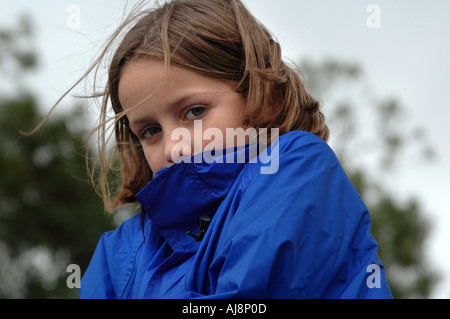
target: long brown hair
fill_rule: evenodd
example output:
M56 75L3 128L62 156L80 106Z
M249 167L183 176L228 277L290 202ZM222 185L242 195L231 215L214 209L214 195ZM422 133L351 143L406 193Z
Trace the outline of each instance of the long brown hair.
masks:
M150 59L162 61L167 69L171 64L183 67L212 78L231 81L236 91L244 96L246 102L243 125L258 128L278 128L280 134L295 130L309 131L327 141L329 134L319 103L307 93L297 72L290 67L283 61L280 46L267 29L251 14L240 0L173 0L156 7L144 10L141 3L132 10L129 15L107 43L105 49L88 70L86 75L92 72L96 75L99 67L116 41L120 38L120 43L116 49L109 64L108 79L105 90L94 96L102 97L100 121L97 129L99 133L99 152L97 163L100 167L98 174L92 173L92 178L98 180L95 184L97 190L103 198L108 211L112 211L119 206L136 201L135 195L152 179L153 173L146 161L138 140L129 127L127 118L119 99L118 88L122 70L128 62L138 59ZM108 152L107 144L112 136L107 136L107 125L112 119L116 143L112 153ZM116 116L107 117L110 102ZM114 171L114 163L119 164L119 168ZM266 114L271 114L269 121Z

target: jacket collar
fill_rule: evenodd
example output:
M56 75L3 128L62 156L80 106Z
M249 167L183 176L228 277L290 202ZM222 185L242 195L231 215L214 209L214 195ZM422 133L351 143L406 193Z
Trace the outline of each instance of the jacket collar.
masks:
M199 248L199 243L185 232L190 231L196 234L199 227L199 221L201 217L206 216L212 217L234 183L242 169L249 160L256 144L246 145L246 146L223 150L223 155L213 157L210 152L196 155L186 159L182 162L160 170L150 182L136 196L146 214L174 251L188 253L193 253Z

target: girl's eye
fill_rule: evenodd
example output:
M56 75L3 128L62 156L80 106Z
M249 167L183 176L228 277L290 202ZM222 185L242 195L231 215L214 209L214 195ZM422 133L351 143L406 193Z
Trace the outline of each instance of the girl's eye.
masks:
M205 112L205 108L201 106L197 106L188 110L188 111L186 114L186 118L191 120L200 117Z
M142 130L141 133L142 138L150 138L154 136L160 132L161 130L161 128L157 126L150 126L152 127L148 127Z

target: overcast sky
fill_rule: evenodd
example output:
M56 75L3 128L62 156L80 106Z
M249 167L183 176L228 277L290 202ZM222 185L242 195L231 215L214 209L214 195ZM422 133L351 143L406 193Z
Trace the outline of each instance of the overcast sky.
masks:
M347 61L360 63L376 94L380 96L396 96L408 111L408 122L423 126L437 152L437 158L432 166L411 158L401 158L401 168L392 178L390 187L401 197L418 196L426 213L433 223L432 233L427 244L429 261L444 276L433 294L434 298L450 298L450 283L448 275L450 271L450 217L447 199L450 194L450 132L449 128L450 114L450 18L450 1L442 0L425 1L397 0L366 1L362 0L277 0L244 0L254 15L268 27L281 43L285 57L295 61L308 58L318 61L325 57L332 57ZM40 53L40 70L33 79L35 89L39 94L43 105L49 105L77 80L97 53L120 19L125 1L112 0L42 0L38 1L20 0L0 0L0 26L10 25L15 22L20 12L28 12L36 27L36 40L33 44Z

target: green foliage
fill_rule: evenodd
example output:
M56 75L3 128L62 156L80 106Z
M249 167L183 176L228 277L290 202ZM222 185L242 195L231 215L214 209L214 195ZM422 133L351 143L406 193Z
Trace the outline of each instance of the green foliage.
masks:
M0 70L8 68L10 72L18 71L21 72L36 68L38 64L37 56L33 49L33 45L30 45L33 34L33 29L31 21L26 16L22 16L17 26L7 30L0 30Z
M397 203L394 199L387 196L382 196L379 200L377 204L370 207L372 215L372 231L378 240L380 246L379 255L390 264L385 267L390 267L389 274L389 278L393 294L399 298L422 298L428 296L434 284L437 279L437 275L429 269L423 251L426 238L429 228L429 222L422 217L419 203L415 199L411 199L404 203Z
M86 141L83 140L83 131L71 129L74 123L86 122L86 114L78 110L71 111L60 117L54 117L37 133L28 137L20 134L20 130L29 131L44 117L38 111L38 104L34 97L23 87L11 97L2 94L0 100L0 269L0 298L71 298L79 296L77 289L69 289L66 284L67 273L66 269L69 264L78 264L84 273L101 234L116 227L111 216L106 215L101 201L92 189L85 166ZM11 77L8 82L19 85L15 80L16 74L33 69L36 58L33 53L18 54L15 48L19 47L16 42L27 37L27 28L18 28L24 33L0 31L0 47L10 49L1 51L0 66L3 75ZM11 73L3 64L8 62L17 61Z
M112 219L104 213L103 205L92 189L87 177L84 158L85 142L78 136L74 137L67 124L82 117L81 113L72 112L59 119L50 121L39 133L26 138L18 133L18 129L31 128L40 121L41 115L37 113L36 101L29 95L7 101L0 101L1 114L0 121L1 148L0 169L1 174L0 187L1 198L0 207L0 241L8 247L7 252L11 261L10 267L28 267L16 264L32 252L36 255L35 260L29 259L29 268L24 272L28 277L22 291L17 292L18 296L29 297L67 297L73 293L65 285L66 267L70 264L77 264L85 271L101 232L115 228ZM51 260L53 265L45 271L53 271L55 275L44 274L50 278L46 288L42 286L43 277L42 270L37 270L32 267L33 263L39 265L39 258ZM2 288L0 295L9 296Z

